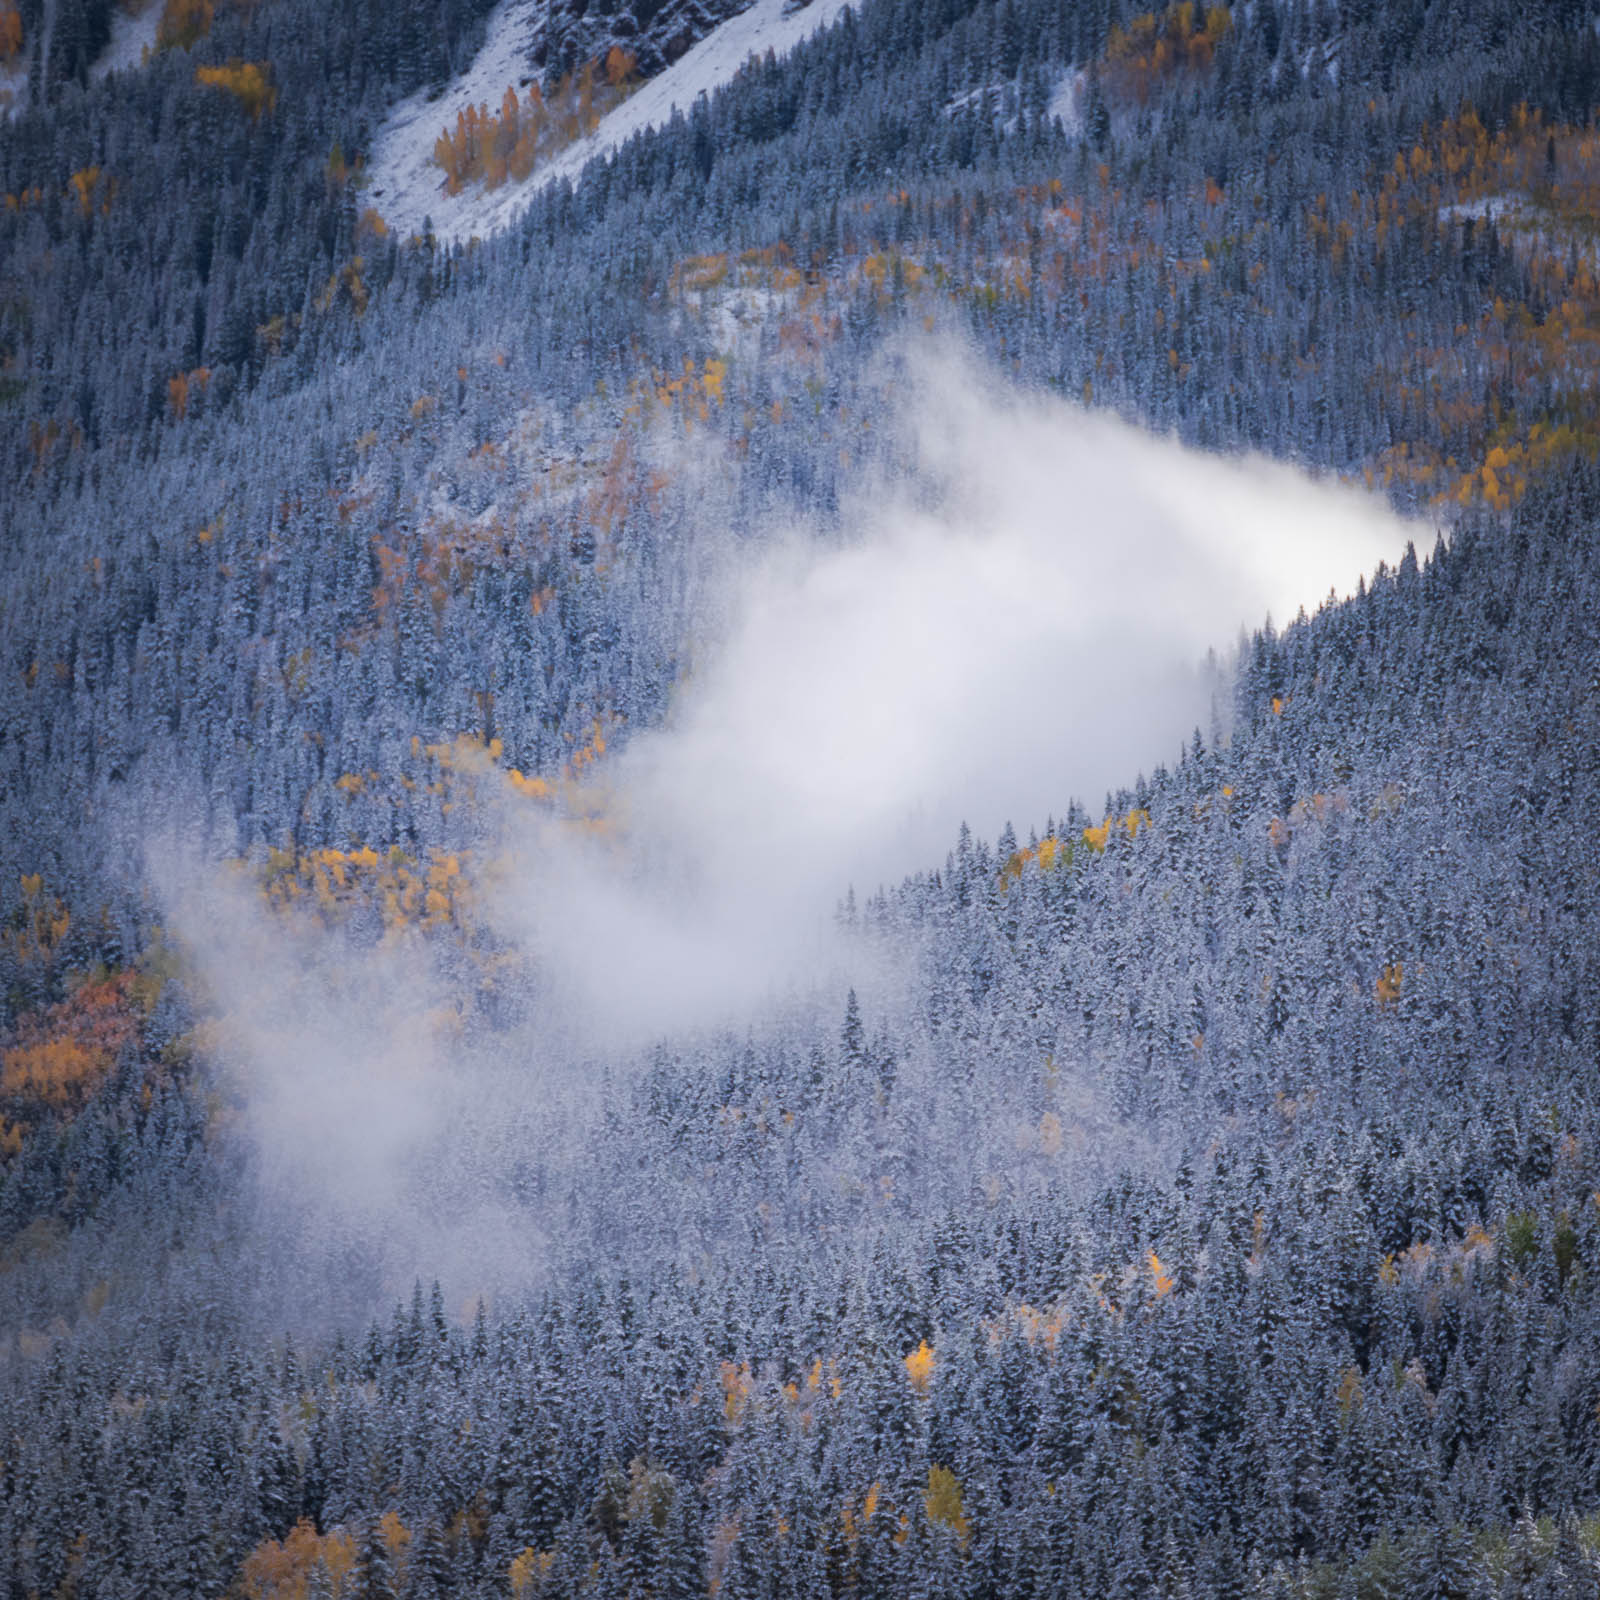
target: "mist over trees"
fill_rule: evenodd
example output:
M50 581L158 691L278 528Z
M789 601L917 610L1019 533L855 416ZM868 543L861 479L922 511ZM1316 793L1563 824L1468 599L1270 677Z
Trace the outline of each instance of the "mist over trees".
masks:
M530 203L508 232L449 251L388 229L362 168L389 105L462 69L483 37L486 5L169 4L165 45L139 68L96 77L113 10L98 0L19 0L0 25L29 67L27 106L0 127L0 1565L3 1596L877 1595L1592 1596L1600 1583L1600 1104L1597 1100L1600 664L1597 38L1586 9L1561 2L1128 7L1096 0L864 0L834 26ZM983 838L966 828L902 883L838 883L840 945L880 980L624 1052L556 1043L555 1007L495 917L493 859L507 805L604 839L606 763L670 715L695 669L711 568L781 526L839 542L859 483L916 479L916 442L893 425L904 336L934 325L1026 392L1068 397L1215 451L1252 450L1374 487L1438 534L1341 600L1251 634L1205 723L1164 765ZM407 1204L451 1242L438 1285L273 1181L253 1130L250 1077L171 920L161 842L236 891L316 969L402 952L427 966L431 1071L496 1061L498 1143L438 1134L472 1161L397 1171ZM463 1192L537 1263L492 1283L495 1246L449 1215ZM1031 725L1044 742L1092 682L1040 682Z

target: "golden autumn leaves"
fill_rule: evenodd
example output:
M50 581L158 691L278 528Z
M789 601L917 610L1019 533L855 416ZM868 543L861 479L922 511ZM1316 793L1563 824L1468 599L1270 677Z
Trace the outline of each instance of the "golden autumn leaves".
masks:
M1133 17L1124 25L1113 25L1108 36L1104 59L1106 88L1143 106L1162 82L1180 72L1203 72L1211 67L1217 47L1233 28L1231 13L1226 6L1201 7L1192 0L1181 0L1159 12L1151 11Z
M480 183L488 190L529 178L536 165L594 130L602 116L626 98L636 85L637 60L628 52L614 45L603 61L591 60L575 73L568 71L547 99L536 81L520 100L514 86L508 86L497 114L486 103L459 111L454 128L444 127L434 145L434 162L445 173L445 191L453 197L467 184Z
M1036 865L1041 872L1051 872L1061 865L1071 864L1074 843L1051 833L1036 844L1018 850L1008 856L1001 870L1002 885L1007 886L1020 878L1027 865ZM1142 830L1151 826L1149 810L1136 806L1120 817L1108 815L1101 824L1085 827L1080 834L1081 845L1094 854L1103 854L1114 830L1124 832L1130 840L1136 839Z
M145 1021L160 994L165 981L159 959L151 959L144 968L108 972L104 967L67 976L67 998L21 1016L9 1037L0 1041L0 1099L5 1105L5 1115L0 1115L0 1157L16 1156L29 1129L43 1117L72 1118L82 1111L111 1075L124 1053L139 1044ZM148 1102L156 1064L146 1063L145 1094Z
M375 910L388 940L412 933L445 934L470 942L479 931L475 914L481 879L495 867L469 851L436 848L419 855L394 845L380 852L365 843L346 847L271 849L254 872L260 893L270 908L281 914L309 915L327 927L342 926ZM503 765L503 741L463 735L449 741L426 743L418 736L411 741L412 770L387 775L374 771L343 773L332 786L347 801L377 798L396 802L408 792L432 796L446 816L458 806L481 810L497 793L548 805L560 801L571 825L595 830L606 825L585 782L608 749L608 738L622 719L611 712L595 715L585 735L575 739L562 771L548 779Z

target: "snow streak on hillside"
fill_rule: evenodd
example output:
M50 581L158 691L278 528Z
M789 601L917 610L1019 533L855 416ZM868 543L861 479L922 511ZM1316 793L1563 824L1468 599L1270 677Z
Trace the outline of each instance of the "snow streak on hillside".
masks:
M675 110L686 115L697 99L730 81L752 55L785 54L840 17L852 0L815 0L796 10L791 0L760 0L713 31L666 71L654 78L601 120L596 130L541 166L527 182L486 190L476 185L450 197L432 153L439 134L471 105L497 110L508 86L524 87L532 79L529 52L538 12L537 0L504 0L490 17L486 41L471 65L441 97L431 100L419 92L396 107L374 145L369 201L401 236L420 233L429 217L439 241L448 244L491 235L509 226L541 187L564 178L576 179L590 159L615 151L636 134L669 122Z
M28 93L27 85L28 57L22 56L11 66L0 69L0 118L8 118L20 115L27 105Z
M98 82L115 72L137 68L144 64L147 51L154 52L162 10L157 0L149 0L137 14L130 14L120 5L112 12L110 40L90 70L91 79Z
M111 13L109 42L88 70L91 81L99 84L113 73L140 68L155 50L162 8L158 0L146 0L139 12L130 13L118 4ZM23 53L9 65L0 68L0 121L19 116L30 106L29 79L32 50Z

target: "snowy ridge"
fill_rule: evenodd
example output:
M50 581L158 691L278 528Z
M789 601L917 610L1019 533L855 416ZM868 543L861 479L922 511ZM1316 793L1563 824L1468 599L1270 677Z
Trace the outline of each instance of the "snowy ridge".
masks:
M615 151L637 133L666 124L675 110L687 113L698 97L730 81L753 55L785 54L839 18L853 0L816 0L793 11L788 0L760 0L710 33L675 63L602 118L596 130L545 163L523 184L508 183L493 191L474 186L449 196L432 155L439 133L470 105L485 104L496 110L508 86L530 82L529 49L537 19L537 0L504 0L490 17L486 41L470 67L435 101L416 94L396 107L376 140L370 165L369 201L401 236L422 233L424 220L431 217L436 236L446 245L489 236L508 227L541 188L565 178L576 179L590 159Z

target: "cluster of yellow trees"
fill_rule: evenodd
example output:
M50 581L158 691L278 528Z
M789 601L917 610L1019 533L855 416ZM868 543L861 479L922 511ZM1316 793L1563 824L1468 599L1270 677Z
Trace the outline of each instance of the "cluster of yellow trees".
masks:
M1104 79L1107 90L1145 105L1154 90L1166 79L1181 70L1202 71L1211 66L1217 46L1232 28L1231 14L1226 6L1199 7L1191 0L1181 0L1159 12L1147 12L1134 17L1126 26L1113 25L1107 38Z
M589 61L576 73L567 73L547 100L536 81L521 100L514 86L508 86L497 114L485 103L459 112L454 129L443 128L433 150L436 164L444 171L446 191L453 196L471 182L493 189L509 180L523 182L539 162L593 131L602 116L635 88L636 58L614 45L603 61Z
M201 38L209 34L214 20L214 0L164 0L161 16L157 24L156 43L158 49L189 49Z
M10 925L0 929L0 945L24 966L49 965L71 928L71 913L66 903L48 889L41 873L20 876L21 903ZM36 661L24 676L30 689L37 676L38 666Z
M1538 292L1540 308L1496 298L1476 321L1458 325L1452 338L1419 353L1428 379L1419 386L1398 375L1385 379L1404 408L1428 412L1471 443L1458 454L1403 439L1383 451L1366 474L1372 484L1411 487L1436 501L1510 509L1538 476L1581 457L1592 460L1600 453L1600 432L1587 399L1600 379L1600 276L1588 245L1600 220L1600 135L1591 128L1552 124L1538 111L1520 105L1492 134L1471 105L1434 128L1424 128L1411 150L1399 152L1371 194L1316 198L1307 217L1311 243L1336 260L1359 238L1381 249L1406 226L1494 226L1502 245L1521 256ZM1486 370L1499 376L1487 394L1481 377Z
M0 1094L17 1120L0 1119L0 1155L9 1156L19 1151L28 1123L40 1112L76 1114L112 1072L122 1051L139 1037L143 1019L159 991L159 982L142 973L128 970L110 974L102 972L82 975L67 998L41 1011L24 1014L7 1045L0 1052Z
M237 1587L244 1600L306 1600L320 1571L332 1600L346 1600L354 1593L357 1576L358 1547L355 1538L341 1526L320 1535L312 1523L303 1518L281 1541L269 1539L259 1544L246 1560L240 1572ZM412 1534L392 1509L380 1521L378 1535L385 1546L397 1584L404 1584Z
M386 933L399 934L413 928L426 933L448 928L460 931L468 926L473 895L462 854L436 851L423 863L396 846L381 855L367 845L354 849L272 850L260 874L260 889L269 906L280 912L310 912L330 927L345 923L362 907L375 906L381 914Z
M386 934L452 932L465 938L474 934L475 882L495 868L466 852L435 849L423 861L395 845L381 853L367 844L350 848L272 849L255 873L258 888L271 909L284 914L309 913L328 926L342 926L364 908L377 908ZM561 776L553 780L502 766L503 741L468 735L431 743L412 737L412 758L422 769L419 777L403 774L391 780L377 770L343 773L333 787L348 800L383 792L392 783L399 791L433 794L447 814L458 805L485 805L495 791L547 803L563 797L572 826L603 830L602 800L581 785L607 753L609 735L620 719L605 711L592 718L586 734L576 737Z
M197 68L195 78L200 85L218 89L232 95L254 121L275 107L277 92L270 80L268 63L248 62L234 58L224 65L215 67L203 66Z
M94 214L97 202L102 215L109 213L116 180L104 176L101 166L91 165L76 171L69 177L69 188L77 202L81 215L86 219Z
M1070 864L1074 850L1073 842L1051 833L1036 844L1016 850L1008 856L1001 869L1001 886L1008 886L1019 879L1030 864L1045 872L1052 871L1061 865ZM1124 832L1130 840L1136 839L1141 831L1152 826L1148 809L1136 806L1123 816L1108 815L1101 824L1085 827L1080 834L1081 844L1093 853L1103 853L1115 829Z
M96 164L76 171L69 176L67 191L79 206L80 214L86 218L94 214L97 205L102 214L109 213L116 180L105 175ZM31 185L17 192L7 192L0 196L0 204L13 213L44 204L45 192L40 185ZM4 29L4 19L0 16L0 30Z
M168 396L169 410L174 420L181 421L186 418L193 397L203 394L209 384L211 373L208 367L199 367L186 373L179 373L168 380Z

